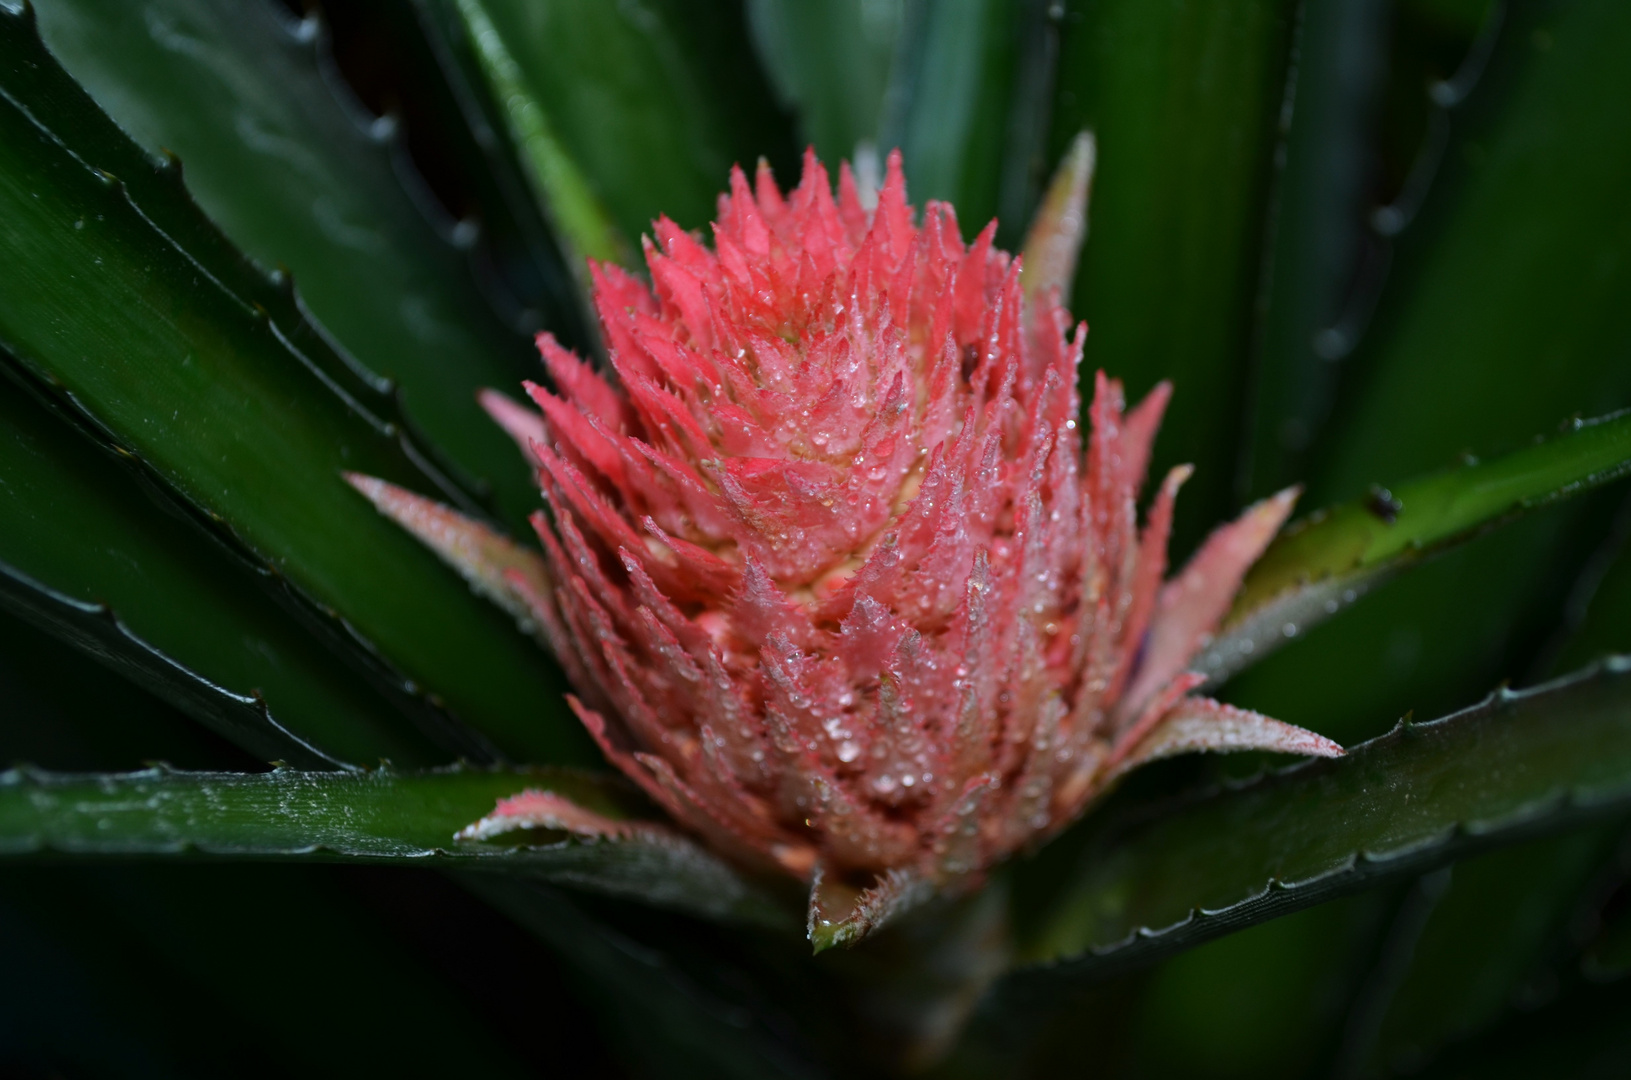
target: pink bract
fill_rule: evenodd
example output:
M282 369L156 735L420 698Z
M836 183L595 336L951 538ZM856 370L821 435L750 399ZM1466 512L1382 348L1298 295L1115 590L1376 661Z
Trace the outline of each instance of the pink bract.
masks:
M580 693L573 705L608 757L678 820L730 857L851 891L861 916L919 887L971 884L993 863L1068 824L1113 777L1147 758L1190 750L1262 746L1316 754L1341 753L1334 744L1291 726L1191 695L1201 679L1184 669L1221 618L1244 573L1288 515L1295 495L1283 492L1217 531L1183 572L1163 586L1173 501L1188 468L1167 474L1139 530L1134 506L1170 388L1165 383L1127 412L1120 383L1097 373L1084 432L1077 387L1085 324L1073 328L1054 288L1025 296L1019 261L992 246L995 222L965 246L951 206L931 201L916 226L896 154L871 212L844 166L835 200L825 169L807 152L801 184L785 197L762 164L753 185L735 169L708 246L663 217L644 246L652 286L613 265L590 268L614 378L539 336L553 389L527 385L542 416L491 394L487 406L534 460L549 512L535 517L555 588L526 588L526 600Z

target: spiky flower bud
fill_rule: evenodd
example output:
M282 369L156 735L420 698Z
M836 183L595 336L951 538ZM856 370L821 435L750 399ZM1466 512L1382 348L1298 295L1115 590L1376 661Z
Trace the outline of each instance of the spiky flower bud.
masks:
M540 335L552 389L527 385L541 416L492 394L486 402L535 462L549 512L535 518L555 587L525 590L536 618L580 693L572 704L607 756L679 821L730 855L813 881L812 933L827 940L852 936L927 889L975 882L988 866L1070 822L1110 780L1137 762L1186 750L1261 746L1306 753L1341 753L1319 736L1190 694L1201 680L1184 668L1293 504L1290 492L1265 501L1213 535L1184 573L1162 587L1173 500L1188 468L1168 473L1139 532L1134 504L1169 390L1165 383L1128 413L1119 383L1098 373L1085 433L1078 422L1077 372L1086 326L1071 327L1054 288L1025 294L1019 261L993 247L994 223L965 247L951 206L930 202L916 227L896 154L873 211L865 210L846 165L835 200L825 169L809 153L800 185L785 198L762 163L753 186L735 169L708 247L664 217L644 247L652 287L614 265L591 268L612 374L603 374Z

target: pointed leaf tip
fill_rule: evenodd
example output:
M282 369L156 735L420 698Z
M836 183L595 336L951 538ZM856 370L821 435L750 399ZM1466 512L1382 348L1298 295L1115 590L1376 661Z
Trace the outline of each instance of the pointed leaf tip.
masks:
M1085 130L1079 133L1059 165L1033 221L1023 249L1023 288L1028 300L1056 286L1062 297L1069 294L1081 249L1088 230L1088 207L1096 160L1096 141L1093 133Z
M1259 750L1315 757L1342 757L1347 753L1341 745L1317 733L1247 710L1202 697L1190 697L1180 700L1116 767L1115 776L1153 761L1186 753L1206 752L1219 753Z
M490 388L484 388L477 393L477 402L493 421L515 442L531 465L535 468L540 464L531 449L533 443L547 443L547 431L542 417L537 411L528 408L507 395Z
M529 787L516 795L499 799L492 812L454 834L456 840L471 841L485 840L508 833L534 828L564 831L580 837L612 839L626 839L645 833L668 831L659 824L616 819L583 806L558 792Z
M543 557L519 545L489 527L446 506L375 477L346 471L341 476L384 514L413 535L465 578L473 590L514 616L528 634L536 629L526 595L548 595L551 586Z

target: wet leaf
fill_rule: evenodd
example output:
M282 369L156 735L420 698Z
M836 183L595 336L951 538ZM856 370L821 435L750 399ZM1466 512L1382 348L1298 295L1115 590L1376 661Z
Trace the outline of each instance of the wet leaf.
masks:
M68 0L39 6L40 33L53 54L109 115L149 153L174 152L184 164L188 191L234 244L264 268L291 274L300 299L365 385L352 391L383 415L400 405L450 467L495 489L508 519L518 527L537 500L527 471L475 406L474 392L483 385L512 385L536 369L528 340L500 321L475 284L467 254L476 227L453 221L409 162L396 121L368 116L332 67L318 20L295 21L280 4L184 0L114 6ZM133 184L132 170L100 157L92 163Z
M1347 361L1327 439L1305 476L1312 505L1364 498L1371 484L1447 465L1465 454L1494 455L1576 416L1596 416L1631 403L1631 367L1621 313L1631 297L1631 214L1622 193L1631 171L1631 134L1602 103L1631 94L1631 78L1620 58L1631 43L1631 10L1621 3L1588 1L1508 5L1489 62L1446 137L1441 167L1412 224L1395 243L1393 265L1369 329ZM1231 701L1282 718L1349 742L1376 732L1375 723L1409 709L1436 714L1501 678L1528 678L1535 651L1552 635L1577 568L1596 546L1614 500L1606 494L1526 521L1412 575L1409 585L1385 590L1232 683Z
M133 482L130 472L13 383L0 399L0 603L119 671L264 760L281 759L308 769L330 767L338 760L369 763L386 756L404 765L435 762L435 748L419 744L397 713L261 590L253 575L205 536L156 506Z
M1022 956L1045 965L1015 977L1014 993L1099 977L1241 927L1394 877L1411 875L1496 846L1622 811L1631 804L1631 660L1620 659L1523 693L1501 690L1481 704L1430 723L1402 723L1388 735L1351 749L1346 757L1298 766L1132 819L1096 822L1077 854L1078 873L1054 898L1047 914L1023 931Z
M320 773L281 768L260 774L184 772L161 767L126 774L53 774L27 767L0 773L0 855L175 856L339 862L389 861L401 865L503 872L631 898L716 919L796 928L798 916L721 860L666 826L641 817L643 806L617 781L590 773L553 769L485 769L463 766L406 774L385 767L366 773ZM456 835L491 812L498 800L528 790L550 790L606 820L630 823L631 833L621 838L576 839L555 830L507 832L490 841Z
M839 0L818 5L791 0L748 0L747 14L762 66L784 106L798 115L801 141L814 146L819 157L830 163L853 158L862 142L877 144L887 87L907 4L869 0Z
M1156 477L1180 462L1198 466L1184 494L1174 533L1174 555L1180 558L1233 508L1236 458L1263 233L1296 5L1285 0L1256 0L1227 4L1153 4L1138 0L1078 1L1065 5L1048 151L1055 161L1083 128L1095 133L1099 158L1093 193L1093 229L1078 272L1071 311L1090 325L1083 370L1102 369L1125 380L1132 401L1167 377L1176 391L1151 468Z
M471 754L493 755L493 743L539 760L588 759L587 741L560 706L558 676L536 647L344 484L340 471L354 468L407 486L430 487L438 477L403 431L347 389L343 363L287 293L280 293L238 256L193 205L173 168L154 167L59 69L35 38L27 15L0 14L0 218L0 337L11 356L56 402L150 479L156 492L243 557L277 595L437 736ZM457 723L455 716L482 727L484 737Z
M1539 507L1587 491L1631 473L1631 411L1591 421L1575 421L1564 434L1486 462L1475 462L1384 489L1376 486L1366 497L1290 525L1252 568L1217 639L1193 664L1216 682L1258 660L1415 563Z
M999 219L998 243L1012 250L1020 244L1039 193L1055 163L1048 155L1050 104L1054 95L1060 12L1057 6L1032 0L973 0L963 3L910 5L897 47L881 132L882 148L902 150L911 196L919 205L933 198L954 203L969 239L992 217Z
M635 241L659 214L667 214L685 228L699 228L713 217L714 200L733 162L748 168L763 155L786 177L794 176L795 151L789 125L755 63L742 8L715 0L699 5L656 0L638 5L500 0L441 0L487 16L496 44L514 62L502 87L494 82L490 91L503 97L505 85L525 95L509 103L525 108L529 98L565 162L582 178L582 195L603 207L626 252L638 251ZM579 228L562 222L566 233Z

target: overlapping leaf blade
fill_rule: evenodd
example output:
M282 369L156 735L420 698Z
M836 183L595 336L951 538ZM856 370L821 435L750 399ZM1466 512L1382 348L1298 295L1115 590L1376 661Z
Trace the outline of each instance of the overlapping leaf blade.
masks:
M374 672L380 684L450 741L474 753L490 753L490 743L447 722L447 707L514 751L545 761L586 754L586 742L557 705L561 683L536 648L345 486L338 473L349 467L423 486L436 477L399 427L374 414L347 388L343 364L293 305L233 254L189 200L174 171L152 168L39 47L27 15L0 14L3 86L0 197L7 228L0 236L0 337L13 357L183 506L251 561L290 603Z
M696 844L662 827L641 830L626 838L582 841L559 836L510 834L511 843L455 840L455 833L491 812L497 800L528 789L552 791L610 820L638 824L642 805L618 783L593 774L549 769L516 770L455 767L422 773L401 773L385 768L366 773L320 773L281 768L258 774L182 772L158 767L140 773L75 775L20 769L0 774L0 853L13 856L47 853L117 856L199 855L257 860L382 861L517 874L634 898L719 919L796 927L796 912Z
M1414 563L1532 510L1631 474L1631 411L1576 424L1565 434L1487 462L1475 462L1373 492L1362 499L1316 515L1287 529L1253 567L1217 640L1195 662L1195 668L1219 680L1311 628Z
M251 573L208 537L153 504L127 468L10 382L0 402L0 601L61 637L91 636L81 646L264 759L317 768L338 759L369 764L385 756L405 766L435 762L434 748L416 741L411 727L261 589Z
M501 321L478 290L460 243L469 244L408 162L393 121L368 118L326 61L317 20L298 22L272 4L182 0L111 8L68 0L39 8L40 33L53 53L110 116L150 153L173 152L185 163L188 189L234 244L266 268L287 268L316 321L346 350L370 383L394 379L405 411L460 469L494 489L510 521L519 523L537 501L528 475L506 438L485 421L473 395L483 385L511 385L534 371L530 344ZM389 409L388 396L372 408Z
M906 4L850 0L814 5L792 0L748 0L747 11L760 63L785 105L798 115L801 138L829 163L853 157L860 143L877 143L892 65L897 49Z
M1624 95L1626 72L1618 58L1631 40L1631 19L1623 4L1586 2L1510 5L1486 71L1457 118L1442 167L1414 224L1397 241L1394 266L1369 333L1348 362L1338 415L1308 481L1310 502L1360 498L1371 482L1447 464L1462 455L1497 453L1572 416L1604 413L1631 402L1631 367L1621 314L1631 296L1631 216L1620 193L1631 174L1631 135L1601 103ZM1376 720L1408 709L1445 710L1500 677L1521 677L1558 617L1576 566L1598 543L1581 525L1604 526L1612 507L1585 504L1535 518L1413 575L1410 590L1384 590L1346 617L1236 680L1229 693L1240 703L1349 741L1374 733Z
M561 156L585 182L584 194L603 206L626 252L638 251L636 241L657 215L666 214L685 228L700 228L713 218L715 199L733 162L749 167L762 155L785 177L792 175L794 147L772 92L755 63L742 9L722 2L690 7L665 0L639 5L516 2L512 0L463 0L464 7L481 13L514 66L515 89L524 91L537 114L544 118ZM526 135L511 125L512 140Z
M1380 877L1419 872L1489 846L1621 811L1631 803L1631 660L1617 659L1575 676L1521 693L1501 690L1481 705L1427 724L1402 723L1391 734L1352 749L1346 758L1299 767L1193 800L1133 824L1100 822L1081 850L1079 877L1060 893L1051 914L1029 931L1023 951L1032 961L1058 961L1048 978L1082 977L1189 944L1361 886Z
M1092 222L1070 309L1091 326L1084 364L1124 379L1134 399L1164 377L1174 380L1175 394L1153 462L1154 476L1178 461L1195 463L1199 470L1186 487L1175 531L1175 554L1182 554L1230 509L1263 229L1296 6L1283 0L1254 0L1231 4L1152 4L1136 0L1066 4L1050 148L1055 160L1084 127L1097 135L1099 168L1094 184Z
M1374 1003L1376 1022L1372 1044L1350 1047L1349 1070L1396 1068L1424 1060L1448 1042L1478 1033L1500 1018L1514 1000L1541 992L1552 961L1574 932L1581 901L1623 832L1623 820L1521 845L1458 864L1448 885L1412 946L1412 962L1395 987L1386 987Z
M991 218L999 218L998 242L1007 248L1018 248L1036 199L1051 167L1048 127L1055 88L1059 12L1055 6L1035 0L975 0L966 3L910 5L896 53L880 131L883 148L900 147L913 198L920 204L932 198L953 202L969 238Z

